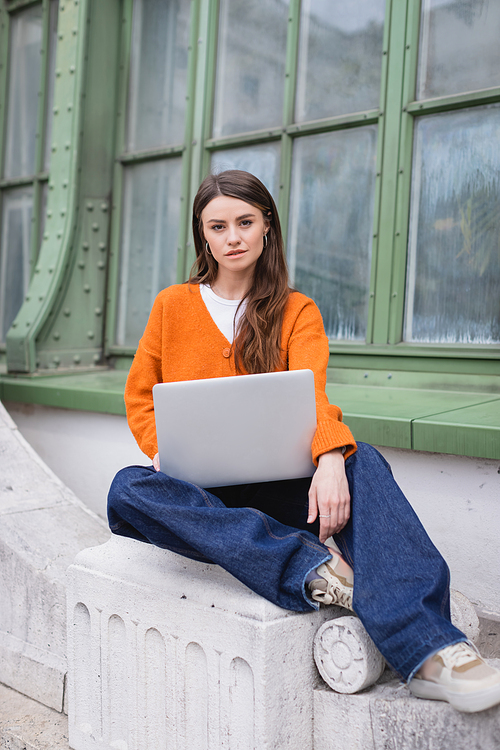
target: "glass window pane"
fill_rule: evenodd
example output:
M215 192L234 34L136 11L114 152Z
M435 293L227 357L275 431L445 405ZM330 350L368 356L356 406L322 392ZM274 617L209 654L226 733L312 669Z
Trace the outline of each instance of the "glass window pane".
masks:
M124 196L122 216L122 236L120 260L120 274L116 339L118 345L135 347L144 330L155 297L161 289L176 282L177 274L177 244L179 224L180 202L179 187L181 179L181 159L170 159L163 161L157 161L126 168L124 178Z
M11 190L3 192L0 252L0 341L4 343L8 331L21 306L28 287L30 275L30 248L32 225L33 199L33 189L30 187Z
M417 94L418 99L430 98L496 86L500 86L500 3L496 0L423 0L422 7L420 52Z
M487 344L500 342L500 150L500 104L421 118L416 125L411 208L405 331L405 340L426 342Z
M361 111L378 107L381 75L385 0L303 0L301 8L301 20L295 119L299 122Z
M9 178L33 175L35 171L37 112L38 108L41 67L42 19L42 4L32 6L12 17L11 24L7 114L7 133L5 149L4 177Z
M49 172L50 163L52 132L54 91L57 36L58 4L58 0L51 0L49 8L49 26L48 49L48 56L46 76L46 80L47 92L46 91L45 128L44 163L43 170Z
M219 41L214 110L213 136L217 137L281 125L283 116L283 100L288 10L288 0L267 0L264 5L260 0L220 0Z
M238 169L252 173L261 180L271 193L276 202L278 198L279 186L280 154L280 143L270 143L250 147L229 149L212 153L211 167L213 172L217 173L229 169Z
M186 107L189 20L190 0L134 0L131 56L126 145L128 151L142 150L168 145L182 144L184 139L184 123Z
M375 177L377 129L374 125L302 138L296 141L293 154L292 187L290 214L289 263L295 287L314 299L321 310L327 335L335 339L363 340L366 335Z

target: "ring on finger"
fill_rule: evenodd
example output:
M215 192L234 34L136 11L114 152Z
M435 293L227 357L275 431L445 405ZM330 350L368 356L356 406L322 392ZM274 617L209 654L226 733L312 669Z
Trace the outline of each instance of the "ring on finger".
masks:
M319 518L327 518L331 517L331 514L327 514L325 515L319 514Z

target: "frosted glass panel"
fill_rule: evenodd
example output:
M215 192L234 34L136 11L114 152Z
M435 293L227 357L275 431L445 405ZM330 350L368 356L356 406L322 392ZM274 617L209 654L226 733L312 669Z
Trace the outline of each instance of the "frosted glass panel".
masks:
M500 152L500 105L485 107L427 117L417 121L413 172L414 176L411 207L405 334L406 340L427 342L485 344L500 342Z
M417 93L419 99L436 97L496 86L500 86L500 2L496 0L423 0L422 7L420 54Z
M0 341L4 344L7 332L20 308L27 290L30 276L30 248L32 224L33 200L33 189L28 187L3 192L1 225L2 229L0 247Z
M280 159L280 147L278 143L268 143L266 144L242 148L228 149L212 153L211 165L212 172L217 173L229 169L239 169L252 173L261 180L271 193L276 202L278 198Z
M7 112L7 133L5 149L4 176L10 178L33 175L36 170L35 162L37 117L41 69L42 15L42 7L40 3L12 16L11 24L10 52Z
M51 0L49 8L49 35L48 58L46 87L47 85L45 118L46 122L45 127L44 162L44 171L48 171L50 166L51 147L52 137L53 109L56 53L57 39L58 0Z
M134 0L132 40L127 128L127 150L134 151L169 145L182 144L184 137L184 123L186 107L189 21L190 0Z
M264 4L259 0L221 0L213 132L216 137L281 125L283 114L283 105L288 7L288 0L267 0Z
M363 340L366 335L375 177L377 129L376 125L301 138L295 142L290 217L289 262L295 286L316 301L322 313L327 335L335 339Z
M181 159L172 159L128 167L125 172L120 265L120 277L116 339L118 345L135 347L144 330L155 297L161 289L176 282L177 266L177 240L179 225L180 201Z
M301 22L295 119L299 122L365 110L378 107L379 99L383 45L383 32L385 0L303 0L301 10Z

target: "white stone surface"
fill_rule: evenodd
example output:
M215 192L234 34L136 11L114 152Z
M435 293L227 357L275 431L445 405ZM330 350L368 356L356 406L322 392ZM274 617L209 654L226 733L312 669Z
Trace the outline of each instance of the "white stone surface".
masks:
M475 643L478 641L480 633L480 625L479 618L471 602L461 592L454 590L450 590L450 609L451 619L454 625L464 633L471 642Z
M141 452L127 425L126 417L122 416L48 407L40 405L15 403L10 402L6 407L23 435L46 463L75 495L93 511L106 519L106 501L108 489L115 474L124 466L136 464L151 465L150 459Z
M66 628L65 575L67 567L81 548L104 541L109 535L104 523L79 501L46 466L20 434L11 418L0 403L0 681L52 708L63 711L66 670Z
M314 750L497 750L500 746L500 706L475 714L467 714L456 711L448 703L418 699L411 695L407 688L394 679L386 672L380 684L355 695L342 695L326 689L314 689ZM500 667L500 659L491 659L488 663Z
M218 566L198 563L161 549L121 537L112 537L105 545L81 552L68 572L69 733L71 747L77 750L157 750L168 746L180 750L276 750L312 750L313 714L313 688L318 680L312 656L312 641L317 628L327 619L346 611L333 607L303 615L283 610L250 591Z

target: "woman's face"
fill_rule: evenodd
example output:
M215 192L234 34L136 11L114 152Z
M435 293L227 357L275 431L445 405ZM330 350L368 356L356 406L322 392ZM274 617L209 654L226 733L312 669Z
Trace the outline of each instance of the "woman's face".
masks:
M218 196L208 203L201 214L201 218L204 238L208 242L211 253L219 265L219 273L227 271L241 273L252 273L259 258L263 251L264 236L269 228L269 222L265 220L260 209L239 199L226 196Z

